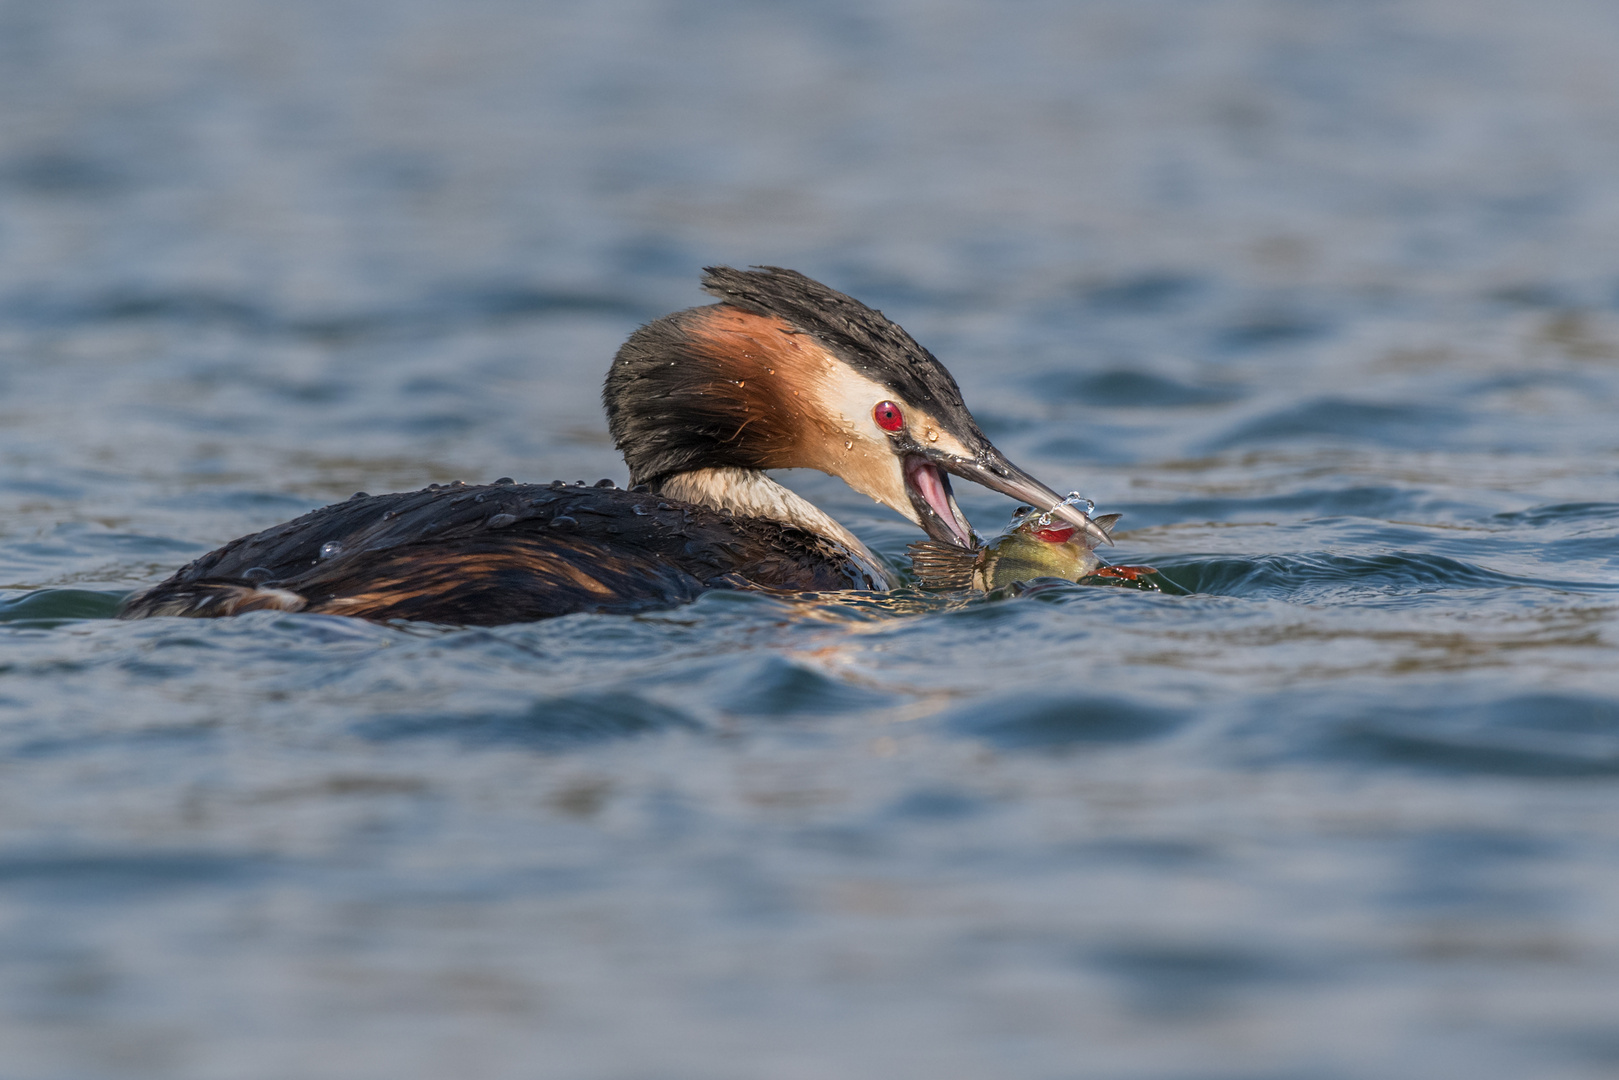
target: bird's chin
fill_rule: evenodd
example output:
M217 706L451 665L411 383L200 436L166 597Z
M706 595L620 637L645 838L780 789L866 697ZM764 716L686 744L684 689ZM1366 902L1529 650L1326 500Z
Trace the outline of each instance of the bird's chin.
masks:
M907 493L922 527L933 540L969 549L975 546L971 527L957 505L952 493L948 475L935 464L919 456L911 456L905 460L904 473Z

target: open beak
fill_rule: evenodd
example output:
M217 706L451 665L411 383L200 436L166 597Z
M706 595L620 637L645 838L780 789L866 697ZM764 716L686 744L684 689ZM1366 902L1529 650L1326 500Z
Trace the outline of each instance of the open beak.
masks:
M1113 543L1109 535L1084 512L1007 460L994 447L986 447L973 459L958 458L948 454L924 451L907 457L905 467L907 484L924 528L933 539L966 547L973 547L970 528L956 505L943 472L948 472L1008 496L1076 526L1083 535L1082 542L1091 547Z
M969 549L976 547L970 525L954 499L948 477L938 464L918 452L905 455L903 466L906 491L920 524L932 540Z

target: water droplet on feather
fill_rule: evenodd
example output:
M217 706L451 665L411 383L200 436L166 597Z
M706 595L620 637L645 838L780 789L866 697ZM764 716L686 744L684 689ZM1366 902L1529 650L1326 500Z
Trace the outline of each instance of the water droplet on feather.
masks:
M341 554L343 551L343 545L338 541L328 541L322 545L319 551L319 555L321 559L329 559Z

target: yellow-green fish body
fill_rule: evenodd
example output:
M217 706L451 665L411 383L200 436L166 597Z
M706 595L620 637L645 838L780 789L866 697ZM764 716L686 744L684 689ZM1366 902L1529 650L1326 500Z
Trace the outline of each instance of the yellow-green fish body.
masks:
M992 590L1008 584L1044 577L1076 581L1105 569L1087 537L1071 525L1031 511L1016 517L1006 531L974 551L929 540L910 544L913 568L921 584L927 588ZM1120 515L1114 514L1095 518L1096 524L1109 533Z

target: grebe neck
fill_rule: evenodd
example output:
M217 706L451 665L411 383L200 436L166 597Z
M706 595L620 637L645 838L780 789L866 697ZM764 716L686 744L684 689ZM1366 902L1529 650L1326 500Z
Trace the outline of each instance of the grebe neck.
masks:
M671 498L745 516L772 520L830 540L847 549L878 589L892 589L897 585L882 562L851 532L819 508L759 470L730 467L692 469L670 476L659 485L660 493Z

